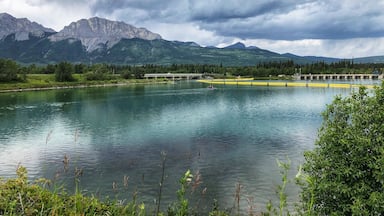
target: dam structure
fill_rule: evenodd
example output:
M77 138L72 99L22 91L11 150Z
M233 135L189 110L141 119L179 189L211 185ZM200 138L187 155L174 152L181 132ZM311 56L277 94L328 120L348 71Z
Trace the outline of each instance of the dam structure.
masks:
M258 87L262 86L267 87L299 87L322 88L358 88L362 86L364 86L367 88L374 88L375 85L371 84L362 84L342 83L338 83L316 82L309 82L275 81L260 81L248 80L226 79L217 79L213 80L197 80L197 82L209 84L211 86L215 85L250 86Z
M384 74L296 74L293 76L295 80L350 80L379 80L383 79Z

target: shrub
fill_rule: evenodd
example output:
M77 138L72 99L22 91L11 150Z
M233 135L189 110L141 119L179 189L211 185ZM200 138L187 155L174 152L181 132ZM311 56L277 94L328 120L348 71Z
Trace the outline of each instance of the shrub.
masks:
M308 183L303 186L302 199L307 213L314 212L320 215L378 215L384 211L384 93L384 83L371 93L364 88L360 88L359 91L346 98L336 97L332 104L328 105L323 115L323 123L320 129L315 149L305 153L306 162L302 167Z

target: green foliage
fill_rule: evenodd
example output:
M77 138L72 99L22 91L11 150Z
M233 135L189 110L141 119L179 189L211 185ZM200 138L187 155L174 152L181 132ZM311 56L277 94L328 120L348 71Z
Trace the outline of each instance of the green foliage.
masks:
M116 200L108 200L103 202L92 196L90 197L85 196L78 191L72 195L68 194L63 188L54 186L51 190L52 181L43 178L35 180L34 182L29 182L26 167L19 166L16 171L18 177L6 180L0 178L0 215L51 215L55 216L62 215L132 215L143 216L148 215L147 209L152 209L147 207L144 203L137 203L136 200L137 193L135 192L132 200L126 204L120 202ZM190 208L188 199L186 197L188 189L195 189L201 182L198 172L195 176L188 170L180 180L180 188L177 192L177 202L170 206L167 212L156 211L156 215L180 216L195 215L200 215L195 211L199 209ZM216 200L212 211L207 214L211 216L228 216L226 212L220 211Z
M87 67L87 65L83 64L76 64L75 63L74 68L75 73L80 74L84 73L84 72Z
M306 162L303 167L306 181L303 186L302 199L305 211L310 215L315 212L321 215L378 215L384 211L384 129L383 125L384 119L384 83L381 87L377 87L372 93L363 88L346 98L336 97L323 114L323 124L319 131L319 136L314 150L305 153Z
M177 192L177 194L178 202L173 206L168 209L168 215L173 216L184 216L188 215L189 209L189 202L187 198L184 196L186 196L186 192L188 185L192 182L193 176L190 170L187 170L183 177L181 177L179 181L180 184L180 188Z
M21 166L17 168L17 178L4 181L0 181L0 215L132 215L145 216L145 204L136 204L135 200L125 205L118 204L116 201L112 201L102 202L93 197L86 197L79 193L71 196L64 191L52 192L44 187L50 184L50 181L45 179L39 179L33 184L29 183L27 177L27 170Z
M56 70L57 65L56 67L56 65L49 64L43 69L43 73L46 74L54 74Z
M219 205L217 200L215 198L212 211L209 214L209 216L228 216L228 214L226 212L219 210Z
M289 210L286 208L288 207L287 200L286 188L288 184L290 181L288 178L288 172L290 169L290 165L291 163L288 159L288 162L282 162L278 160L277 159L277 163L280 169L280 173L282 180L282 184L278 186L276 193L277 193L279 200L279 204L278 208L275 207L272 201L267 202L267 212L266 212L262 214L266 216L275 215L281 216L285 215L289 216L290 214Z
M68 82L74 81L74 79L72 75L74 71L74 69L73 65L67 62L62 62L58 64L55 71L55 77L56 81L61 82L65 82L70 81Z
M167 213L168 216L179 216L196 215L200 215L199 208L199 204L195 207L190 207L190 203L187 197L189 189L192 195L193 191L196 191L199 186L202 182L201 180L201 176L199 172L197 172L193 175L191 171L187 170L184 174L179 181L180 187L177 193L177 202L174 202L172 205L168 206ZM217 200L214 200L214 204L212 210L207 215L214 216L225 216L229 215L224 211L220 211ZM203 191L207 189L205 188ZM204 193L206 192L201 192Z
M90 81L95 80L109 80L113 79L113 74L112 76L113 70L113 69L104 64L98 64L94 65L89 68L89 72L88 72L85 74L86 80Z
M304 65L295 64L293 60L261 62L253 66L224 66L221 64L177 64L161 65L149 64L133 66L134 65L121 65L99 64L88 65L81 63L74 64L67 62L63 62L56 64L38 65L32 64L24 66L20 66L14 61L10 60L0 59L0 82L7 83L24 82L28 82L28 76L25 74L55 74L55 80L58 82L71 82L75 81L72 74L84 74L85 81L107 81L116 80L120 78L127 79L135 78L136 79L142 79L146 73L202 73L208 76L219 78L226 78L234 76L253 77L257 79L283 79L277 75L284 74L288 80L292 74L300 72L307 73L348 73L352 72L359 73L371 73L374 71L378 73L382 73L382 68L384 68L384 64L358 64L348 61L342 61L335 63L327 64L323 62L318 62L310 64Z
M11 82L18 81L22 80L18 77L18 65L13 61L12 60L0 59L0 82Z

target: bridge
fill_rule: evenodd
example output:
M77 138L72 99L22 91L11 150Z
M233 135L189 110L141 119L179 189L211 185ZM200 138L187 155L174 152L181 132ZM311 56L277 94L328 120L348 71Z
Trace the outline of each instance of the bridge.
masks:
M186 80L195 79L201 79L203 76L203 74L197 73L156 73L152 74L146 74L145 73L144 78L148 79L153 78L151 79L163 78L174 79L172 80L179 79L188 79Z
M383 79L383 74L297 74L293 77L297 80L374 80Z

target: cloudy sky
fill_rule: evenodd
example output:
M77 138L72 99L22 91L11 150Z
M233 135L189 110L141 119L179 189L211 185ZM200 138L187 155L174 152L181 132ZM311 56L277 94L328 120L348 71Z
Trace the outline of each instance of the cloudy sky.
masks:
M345 58L353 58L367 56L384 55L384 0L250 0L0 0L0 12L6 12L18 18L26 18L59 31L65 26L77 20L96 16L113 20L122 21L137 27L144 27L153 32L158 33L166 40L194 41L203 46L214 46L223 47L240 41L248 46L254 46L280 53L290 52L299 55L312 55Z

